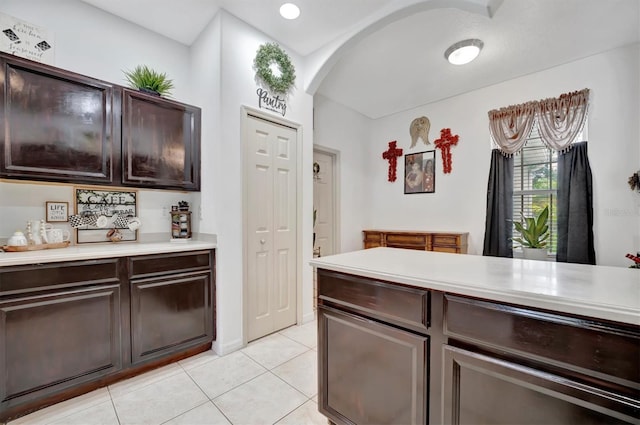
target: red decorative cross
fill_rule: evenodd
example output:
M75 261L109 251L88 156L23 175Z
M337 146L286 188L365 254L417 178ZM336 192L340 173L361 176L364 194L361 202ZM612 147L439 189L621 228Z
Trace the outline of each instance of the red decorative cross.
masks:
M402 156L404 150L396 148L397 141L393 141L388 143L389 149L382 154L382 158L389 161L388 174L388 181L393 183L396 179L397 157Z
M457 145L459 139L459 135L452 135L450 128L445 128L441 130L440 138L434 141L435 147L441 149L442 160L443 162L443 173L451 173L452 164L451 153L450 149L452 145Z

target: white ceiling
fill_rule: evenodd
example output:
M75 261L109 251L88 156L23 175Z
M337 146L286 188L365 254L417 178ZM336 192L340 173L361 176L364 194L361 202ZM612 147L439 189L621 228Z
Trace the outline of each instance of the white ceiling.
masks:
M428 10L412 14L389 24L365 38L345 52L320 85L317 92L372 118L377 118L555 66L617 47L640 42L640 0L506 0L493 2L500 6L491 18L452 8ZM304 57L375 17L416 1L408 0L293 0L302 8L299 20L287 21L278 16L278 8L286 0L82 0L88 3L187 45L191 44L221 7ZM448 65L443 55L448 46L465 38L478 38L484 41L484 48L477 60L465 66ZM449 5L457 2L451 1L430 0Z

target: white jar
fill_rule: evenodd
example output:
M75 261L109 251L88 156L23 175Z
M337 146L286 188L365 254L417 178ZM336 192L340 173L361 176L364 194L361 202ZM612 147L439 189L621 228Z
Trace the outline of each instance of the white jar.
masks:
M16 231L8 240L8 245L11 246L26 246L28 242L27 243L27 239L21 231Z

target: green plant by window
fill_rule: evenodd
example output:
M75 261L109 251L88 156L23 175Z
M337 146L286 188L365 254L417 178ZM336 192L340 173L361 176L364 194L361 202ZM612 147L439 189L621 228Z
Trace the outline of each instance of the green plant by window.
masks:
M139 65L132 71L123 71L127 80L131 87L144 91L146 90L155 92L162 96L170 96L170 90L174 88L172 79L168 79L165 73L159 73L150 68L145 65Z
M527 248L542 248L546 247L548 236L549 238L549 228L548 224L549 210L547 205L539 214L537 217L528 217L522 216L524 222L514 222L515 229L522 236L513 238L514 241Z

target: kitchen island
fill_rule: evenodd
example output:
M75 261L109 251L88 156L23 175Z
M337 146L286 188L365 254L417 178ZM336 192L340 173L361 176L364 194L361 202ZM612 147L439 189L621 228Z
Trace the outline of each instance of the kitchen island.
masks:
M215 239L173 243L165 241L78 245L66 248L37 251L0 253L0 424L4 421L180 359L208 350L215 339Z
M426 423L639 423L640 414L640 275L639 270L619 268L381 248L377 248L314 259L310 263L318 269L318 312L319 410L333 422L341 424Z

